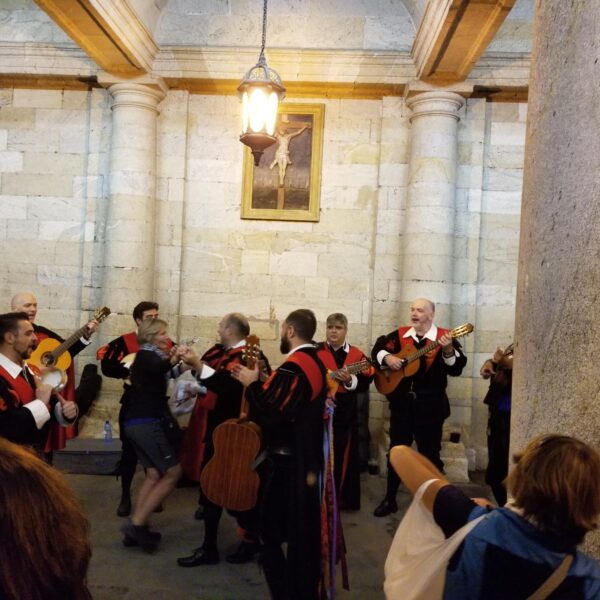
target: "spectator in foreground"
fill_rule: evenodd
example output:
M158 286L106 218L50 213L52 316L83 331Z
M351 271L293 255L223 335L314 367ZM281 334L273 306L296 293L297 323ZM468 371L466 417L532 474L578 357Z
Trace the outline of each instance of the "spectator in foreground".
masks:
M600 510L600 457L596 451L579 440L563 435L543 435L530 442L523 453L514 457L515 466L507 479L509 500L505 507L492 509L475 502L453 485L424 457L405 446L393 447L390 457L392 466L413 494L426 482L433 479L422 496L422 503L448 538L466 524L487 512L486 516L468 533L448 564L442 598L448 600L547 598L551 595L553 600L589 600L600 597L600 567L597 562L577 550L587 532L596 529Z
M86 578L91 552L89 540L89 524L78 501L61 474L38 458L30 450L0 438L0 598L6 600L91 600L92 596L87 588Z

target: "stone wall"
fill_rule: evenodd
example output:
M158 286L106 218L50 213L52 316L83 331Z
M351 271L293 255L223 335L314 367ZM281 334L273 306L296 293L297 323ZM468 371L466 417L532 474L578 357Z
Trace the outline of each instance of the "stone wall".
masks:
M184 91L170 91L161 103L157 123L155 235L155 295L175 337L200 336L199 350L214 342L219 317L231 310L245 311L272 361L277 365L279 324L290 310L302 305L314 309L319 320L318 338L323 338L325 317L336 310L346 313L350 322L350 341L368 351L374 339L406 319L407 303L402 301L402 254L410 154L410 111L401 98L389 97L378 100L304 99L325 104L325 114L320 221L316 223L240 220L243 146L238 142L240 106L236 97L195 95ZM21 289L33 289L40 301L39 322L66 334L80 325L102 298L110 300L110 290L103 289L109 160L112 122L109 93L101 89L82 91L0 89L0 174L1 304L6 307L12 294ZM508 343L512 338L525 105L492 103L469 98L459 114L453 264L443 301L436 286L426 292L445 306L439 313L440 325L455 326L467 321L475 323L476 333L464 341L470 360L463 377L451 382L452 422L464 427L467 443L482 449L485 438L485 411L481 402L486 386L478 376L479 366L498 344ZM133 327L129 307L107 321L79 366L91 357L97 346ZM371 407L371 426L375 447L385 448L386 402L374 392ZM105 390L96 410L98 418L115 413L119 383L105 380Z

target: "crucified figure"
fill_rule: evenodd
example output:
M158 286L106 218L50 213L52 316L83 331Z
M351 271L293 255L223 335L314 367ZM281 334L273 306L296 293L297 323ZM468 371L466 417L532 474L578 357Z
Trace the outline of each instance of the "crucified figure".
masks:
M289 152L289 145L291 140L295 137L301 134L304 130L308 128L310 124L304 124L301 128L290 132L280 129L277 130L276 137L278 141L278 145L274 159L269 168L272 169L277 163L279 170L279 187L283 187L284 183L285 173L288 165L292 164Z

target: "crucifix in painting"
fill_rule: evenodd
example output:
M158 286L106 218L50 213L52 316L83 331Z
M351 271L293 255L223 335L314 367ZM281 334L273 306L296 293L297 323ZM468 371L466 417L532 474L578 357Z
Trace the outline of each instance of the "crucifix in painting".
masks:
M276 143L266 148L258 166L245 160L242 218L318 221L319 212L320 174L321 164L323 117L323 105L290 104L281 106L275 131Z

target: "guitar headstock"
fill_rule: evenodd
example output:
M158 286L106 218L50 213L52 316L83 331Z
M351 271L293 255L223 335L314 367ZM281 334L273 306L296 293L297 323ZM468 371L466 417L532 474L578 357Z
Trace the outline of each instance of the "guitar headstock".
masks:
M473 332L474 327L471 323L467 323L462 325L451 330L450 334L452 338L456 338L465 336Z
M100 323L104 320L111 314L111 309L105 306L101 308L99 308L94 312L93 319Z
M249 369L254 369L260 357L261 351L259 338L253 334L246 337L246 344L243 350L242 355L244 361Z

